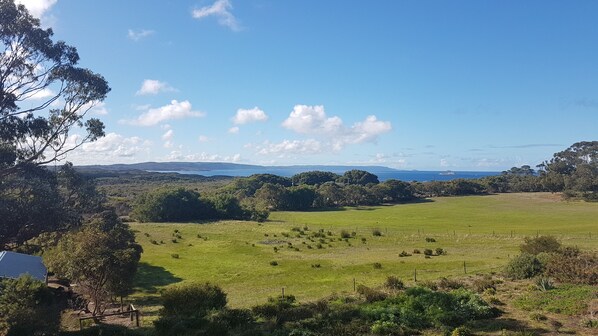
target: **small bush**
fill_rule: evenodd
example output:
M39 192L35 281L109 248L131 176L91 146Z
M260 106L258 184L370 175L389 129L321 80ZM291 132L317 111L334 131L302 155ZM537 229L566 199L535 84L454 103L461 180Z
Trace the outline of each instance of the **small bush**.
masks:
M397 290L404 289L405 287L403 281L398 278L399 277L393 276L388 276L385 282L385 287L392 290Z
M465 286L461 281L449 279L444 277L439 279L438 283L438 287L444 290L453 290L455 289L464 288Z
M441 256L441 255L445 255L446 253L446 251L442 248L436 248L435 251L436 255Z
M399 257L407 257L412 255L406 252L407 251L402 251L399 255Z
M438 290L438 288L437 284L433 281L429 280L424 280L426 281L422 281L417 284L421 287L429 289L434 291Z
M314 268L320 268L321 266L322 265L318 263L316 264L312 264L311 267Z
M554 236L539 236L534 238L526 237L524 239L524 243L520 247L521 252L531 254L536 255L542 252L555 252L560 249L561 245Z
M372 302L381 301L387 298L386 294L377 290L368 287L363 285L359 285L358 287L357 285L357 292L364 297L366 301L371 303Z
M152 239L151 241L150 239L151 244L158 245L158 242L157 241Z
M373 229L372 231L372 235L375 236L382 236L382 233L380 229Z
M430 249L424 249L424 252L423 252L425 256L431 256L433 255L433 251Z
M193 283L173 287L169 287L162 293L161 298L163 303L163 307L160 311L160 316L194 316L197 314L204 314L213 309L219 309L225 307L227 302L226 295L220 287L208 283L202 284Z
M413 254L420 254L421 253L419 249L414 249L413 252Z
M179 259L179 254L174 253L170 255L172 256L171 257L175 259Z
M270 261L269 265L270 264L272 266L278 266L279 265L277 261Z
M361 238L362 243L364 243L364 245L367 241L368 240L364 237Z
M426 242L436 242L435 238L427 237L425 238Z
M538 277L535 282L537 289L543 291L547 291L555 288L554 284L551 280L550 278L544 277Z
M513 279L526 279L531 278L541 273L542 273L543 269L542 265L538 259L534 255L527 253L523 253L513 258L505 268L505 274L509 277Z
M317 249L323 249L324 248L322 244L320 243L319 243L316 245Z
M382 268L382 264L378 262L374 262L376 263L373 263L373 268L376 269L380 269Z
M345 239L346 238L351 238L351 234L347 231L342 229L340 234L341 238Z
M143 234L147 237L150 237L150 234L146 232L146 233Z

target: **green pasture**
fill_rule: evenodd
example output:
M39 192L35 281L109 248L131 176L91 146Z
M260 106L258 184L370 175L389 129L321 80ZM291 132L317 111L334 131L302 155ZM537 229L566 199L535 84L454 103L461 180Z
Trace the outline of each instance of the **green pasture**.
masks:
M222 286L227 293L230 305L234 307L245 307L264 302L270 296L279 295L284 287L286 293L295 295L299 301L318 299L336 292L352 292L354 283L375 286L382 284L388 275L396 275L408 282L413 282L416 271L418 281L476 273L498 271L517 253L523 237L548 234L557 236L562 243L586 249L598 250L598 203L566 202L549 193L526 193L482 196L435 198L425 202L387 206L350 208L315 212L274 212L267 223L231 221L198 224L194 223L157 223L131 224L144 250L136 282L138 291L132 296L138 304L150 311L155 307L159 289L172 284L189 281L210 282ZM424 249L444 248L446 255L424 257ZM341 230L355 233L355 237L339 241ZM311 237L320 229L325 237ZM398 257L402 250L413 255L405 257ZM382 232L382 236L372 235L374 228ZM434 238L437 242L427 242L425 238ZM422 254L413 254L414 249L419 249ZM375 268L373 263L380 263L383 267ZM304 231L303 236L292 228ZM275 260L278 266L270 265Z

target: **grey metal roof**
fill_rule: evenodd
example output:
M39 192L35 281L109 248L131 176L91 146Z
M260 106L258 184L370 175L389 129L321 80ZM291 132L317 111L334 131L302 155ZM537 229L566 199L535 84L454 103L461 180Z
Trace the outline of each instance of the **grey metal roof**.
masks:
M24 254L8 251L0 251L0 278L9 278L16 279L22 275L29 274L34 278L44 282L46 281L47 273L47 269L43 263L41 257Z

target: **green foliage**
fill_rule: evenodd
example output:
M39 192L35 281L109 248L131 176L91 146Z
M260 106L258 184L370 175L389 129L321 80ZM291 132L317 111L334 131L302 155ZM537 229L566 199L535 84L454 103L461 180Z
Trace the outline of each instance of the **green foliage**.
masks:
M168 287L161 295L161 299L163 304L163 309L159 312L160 317L173 316L193 316L197 315L204 316L210 311L224 308L227 303L227 296L220 287L207 283L192 283L188 284Z
M554 236L539 236L534 238L528 237L524 237L524 243L520 247L521 252L536 255L543 252L549 253L558 251L561 247L561 245Z
M112 211L106 211L91 218L80 230L67 234L61 238L56 247L45 252L43 257L47 267L61 277L77 282L80 287L94 302L94 314L102 312L104 302L111 295L126 295L132 291L132 282L137 269L142 250L140 245L136 244L134 235L126 224L122 223Z
M60 323L60 308L55 302L53 295L44 283L34 279L27 275L16 279L0 279L0 334L9 336L30 335L48 335L57 333Z
M332 182L339 178L340 176L334 173L321 171L312 171L308 172L305 172L297 174L291 177L291 182L292 180L293 185L320 185L327 182Z
M526 279L531 278L543 272L543 267L540 261L534 255L527 253L523 253L511 259L505 268L505 275L513 279Z
M456 328L451 332L451 336L468 336L472 335L472 333L470 329L464 326L461 326Z
M360 294L367 301L365 302L370 302L381 301L387 298L387 295L384 293L375 289L368 287L364 285L358 285L356 289L358 294Z
M199 193L181 188L175 189L166 189L158 190L140 195L135 202L131 216L142 222L147 222L151 221L158 222L187 221L196 220L205 216L201 213L205 207L199 198Z
M539 290L544 291L550 290L555 288L555 286L551 279L546 277L538 277L535 282L536 286Z
M342 176L337 179L337 182L345 184L367 185L368 184L378 184L379 181L377 176L366 171L360 170L352 170L345 172Z

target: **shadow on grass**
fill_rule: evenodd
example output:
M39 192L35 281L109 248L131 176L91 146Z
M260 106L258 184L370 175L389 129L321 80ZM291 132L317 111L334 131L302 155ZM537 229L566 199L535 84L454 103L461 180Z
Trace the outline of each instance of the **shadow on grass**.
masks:
M182 281L183 279L175 276L164 268L160 266L151 265L144 262L140 262L135 279L135 288L140 291L147 293L158 293L158 288Z

